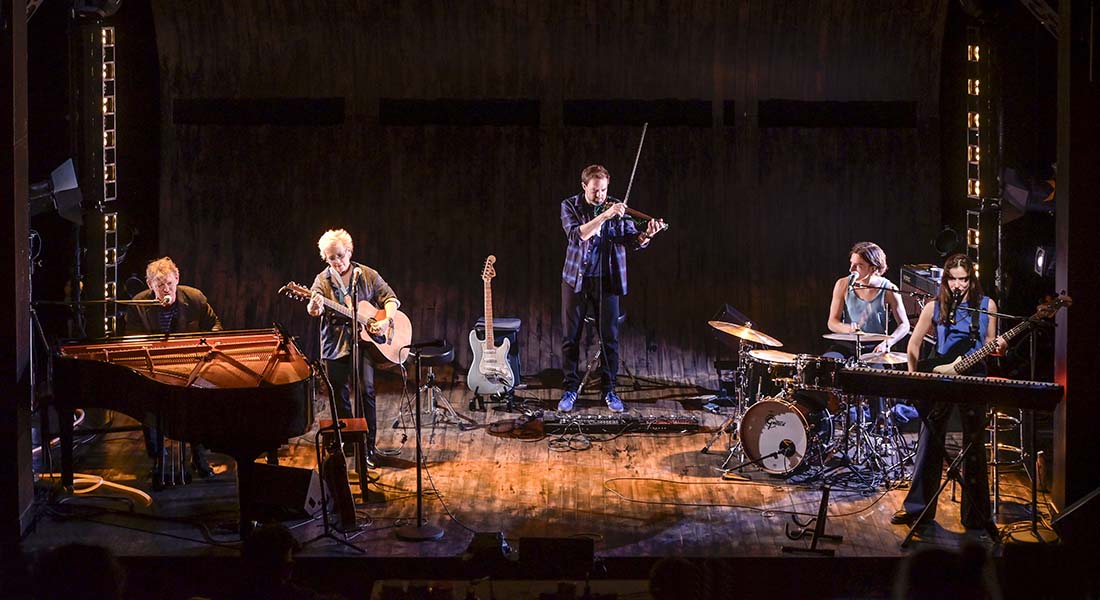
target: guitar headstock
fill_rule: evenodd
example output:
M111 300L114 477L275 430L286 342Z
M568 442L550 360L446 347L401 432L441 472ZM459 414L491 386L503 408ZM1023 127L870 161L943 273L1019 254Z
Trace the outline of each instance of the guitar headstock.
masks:
M311 289L292 281L278 289L280 294L284 294L291 298L302 301L309 301L312 296Z
M1063 291L1055 298L1037 307L1036 318L1051 318L1055 316L1059 309L1064 307L1068 307L1072 305L1072 298Z
M496 275L494 266L496 259L494 255L489 255L486 259L482 270L481 277L484 282L488 283Z

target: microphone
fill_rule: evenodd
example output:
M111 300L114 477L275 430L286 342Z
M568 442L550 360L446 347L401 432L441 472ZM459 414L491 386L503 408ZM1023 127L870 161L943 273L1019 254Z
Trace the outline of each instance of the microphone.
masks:
M410 344L403 347L409 349L415 349L433 347L437 347L445 345L446 341L443 339L432 339L434 340L423 341L415 343Z
M849 273L847 289L850 291L853 290L855 286L856 273L854 272Z
M362 271L360 267L355 267L353 270L352 284L354 285L358 279L362 278Z
M788 458L792 456L796 453L796 447L794 443L789 439L784 439L779 445L778 451L784 456Z
M161 305L165 307L169 306L173 303L173 298L171 294L167 294L160 299Z
M957 291L953 291L948 306L946 321L948 325L956 325L956 312L961 299L962 294Z

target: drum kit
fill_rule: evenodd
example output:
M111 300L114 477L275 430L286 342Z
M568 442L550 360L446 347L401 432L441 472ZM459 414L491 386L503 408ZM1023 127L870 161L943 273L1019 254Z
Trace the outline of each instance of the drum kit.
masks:
M742 325L721 321L707 321L714 329L738 338L739 358L735 372L736 396L733 413L702 449L705 454L724 432L732 436L729 452L720 469L726 471L738 471L753 465L766 473L785 476L810 471L810 467L817 466L819 475L832 470L831 465L847 467L853 471L865 467L877 472L876 481L903 478L908 449L890 415L890 401L847 396L837 383L837 375L849 362L832 357L781 352L782 342L754 328L750 321ZM881 365L885 368L907 362L906 354L893 352L863 353L859 351L863 343L884 341L887 335L857 332L824 334L824 338L855 343L857 354L850 362L861 366ZM877 405L875 419L868 421L867 404ZM730 466L734 459L740 459L736 465Z

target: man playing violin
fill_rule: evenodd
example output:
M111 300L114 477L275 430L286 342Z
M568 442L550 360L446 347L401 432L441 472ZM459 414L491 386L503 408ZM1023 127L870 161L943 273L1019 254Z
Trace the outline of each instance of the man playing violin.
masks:
M619 366L618 335L620 312L620 298L627 293L626 251L646 248L653 237L663 229L665 223L657 218L649 220L644 231L639 231L633 220L625 217L628 209L624 203L606 195L610 177L604 166L590 165L581 172L582 192L561 202L560 217L567 240L566 254L562 274L562 366L564 373L563 394L557 408L564 413L573 410L581 378L578 372L580 343L585 317L592 310L598 324L602 346L602 394L607 406L614 412L623 412L624 406L614 390Z

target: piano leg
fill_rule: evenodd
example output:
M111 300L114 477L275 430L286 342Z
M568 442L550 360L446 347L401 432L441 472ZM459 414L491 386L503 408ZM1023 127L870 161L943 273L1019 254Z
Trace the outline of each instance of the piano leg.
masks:
M253 457L245 458L234 456L237 467L238 501L239 507L239 533L242 540L248 537L258 521L255 508L255 499L260 491L256 489L255 471Z

